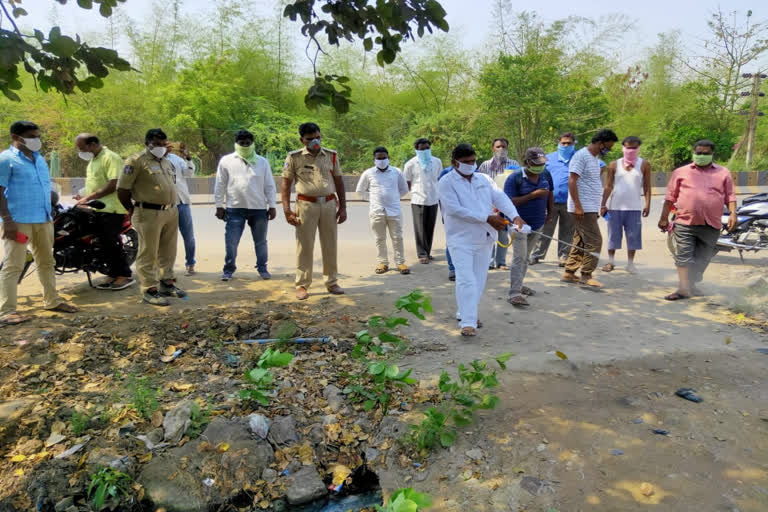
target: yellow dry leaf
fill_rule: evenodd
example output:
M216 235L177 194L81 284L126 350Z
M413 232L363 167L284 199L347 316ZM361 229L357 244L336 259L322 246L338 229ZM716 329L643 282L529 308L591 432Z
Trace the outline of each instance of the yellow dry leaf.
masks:
M314 452L310 443L306 443L299 447L298 451L298 455L303 465L312 465L314 460Z
M339 485L345 482L347 478L351 475L352 471L348 467L341 464L335 464L330 467L332 474L332 481L333 485Z
M78 462L78 467L82 467L85 463L87 459L88 455L88 451L81 456L81 457Z
M24 475L24 471L21 469L17 469L14 471L14 475L17 476L22 476Z
M725 344L728 345L732 343L732 340L730 336L726 336L725 339Z
M157 428L163 425L163 415L161 411L160 410L156 410L153 414L151 419L151 423L153 427Z
M341 441L344 445L348 445L355 444L357 441L356 437L353 432L345 431L341 436Z
M140 463L146 463L150 461L151 461L153 455L152 452L150 452L142 456L138 459Z
M170 346L166 347L163 353L164 355L169 357L174 355L173 354L175 353L176 349L177 348L173 345L168 345Z
M228 451L230 447L230 443L225 442L218 445L217 446L217 451L219 451L221 453Z
M11 462L21 462L25 460L27 456L19 454L21 455L16 455L11 458Z
M183 392L190 391L194 389L194 385L190 383L185 383L171 382L168 386L168 390L176 392Z
M388 450L391 446L391 444L390 440L387 439L380 443L377 447L380 450Z
M563 360L567 360L568 358L568 356L562 352L560 351L556 351L555 353L557 357L558 357Z
M264 500L259 501L258 506L262 509L266 509L270 507L271 503L271 501L266 499L262 499Z
M330 440L334 441L338 440L341 432L341 428L340 424L336 423L336 424L325 425L324 429L326 433Z

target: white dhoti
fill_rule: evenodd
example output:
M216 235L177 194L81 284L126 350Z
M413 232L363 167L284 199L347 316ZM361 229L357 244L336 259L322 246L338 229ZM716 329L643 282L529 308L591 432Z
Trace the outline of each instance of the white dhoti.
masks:
M463 244L449 245L449 250L455 269L456 277L455 290L461 328L468 327L477 328L478 314L478 308L485 288L488 272L488 264L495 241L489 237L488 241L482 244Z

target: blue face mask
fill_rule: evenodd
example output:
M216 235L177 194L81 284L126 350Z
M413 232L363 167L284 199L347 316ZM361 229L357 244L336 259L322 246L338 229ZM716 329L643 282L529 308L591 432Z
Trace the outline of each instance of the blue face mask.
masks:
M431 165L432 159L431 149L424 150L416 150L417 157L421 166L426 168Z
M573 155L575 151L575 147L573 145L569 146L558 145L557 151L560 158L565 161L569 161Z

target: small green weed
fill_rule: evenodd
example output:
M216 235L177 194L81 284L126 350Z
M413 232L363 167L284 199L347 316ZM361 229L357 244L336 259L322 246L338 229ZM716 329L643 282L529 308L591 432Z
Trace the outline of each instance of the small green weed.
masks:
M499 385L496 370L489 369L487 362L476 360L467 365L462 364L458 365L458 380L453 380L446 371L441 374L438 387L447 399L439 406L428 409L421 423L410 427L410 431L403 440L418 456L424 457L435 447L439 445L445 448L452 446L455 442L458 428L469 426L474 420L474 413L478 410L495 409L500 399L490 391ZM507 353L494 358L500 369L506 369L506 362L515 354Z
M193 402L191 407L190 424L186 432L190 439L196 439L205 429L210 421L212 408L210 403L206 403L203 407L197 401Z
M70 424L72 431L75 436L79 436L88 429L90 424L91 416L77 412L74 412L70 418Z
M258 361L256 367L246 372L244 376L244 380L249 386L240 390L240 399L246 401L255 401L264 406L268 406L270 399L270 395L274 388L274 375L268 368L288 366L293 358L292 354L269 348L263 352Z
M388 411L390 402L393 396L395 388L407 386L416 383L415 379L409 377L412 370L400 370L398 366L378 361L368 363L368 369L367 373L357 378L362 382L345 387L344 391L353 403L363 402L364 410L369 411L379 405L385 415Z
M418 512L424 510L432 505L432 499L430 495L416 492L411 488L403 488L397 490L390 498L388 502L385 506L376 505L376 512Z
M394 314L389 316L375 315L369 318L366 323L366 328L356 333L357 342L351 354L355 358L364 358L370 351L381 356L384 352L382 344L391 344L396 350L405 347L405 339L391 331L399 326L409 325L407 318ZM394 305L397 312L406 311L422 320L426 319L424 313L433 311L430 297L417 289L399 298Z
M157 398L159 394L158 390L153 387L148 377L137 378L135 375L130 375L126 384L131 397L131 404L138 413L146 419L150 419L155 410L159 407Z
M101 510L107 507L114 508L118 506L123 497L128 496L131 488L131 477L126 474L109 467L106 467L91 475L91 482L88 488L88 498L93 506L97 510Z

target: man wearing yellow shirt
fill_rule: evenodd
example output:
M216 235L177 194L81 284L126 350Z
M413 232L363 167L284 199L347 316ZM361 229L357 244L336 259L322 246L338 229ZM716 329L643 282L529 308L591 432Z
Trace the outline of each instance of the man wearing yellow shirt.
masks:
M95 199L103 202L106 207L97 211L98 221L94 224L102 230L96 234L101 240L105 258L109 265L107 274L110 279L96 286L100 290L122 290L135 283L119 236L125 219L126 211L116 195L117 181L123 166L123 159L116 153L101 145L98 138L92 134L82 133L76 137L75 142L80 158L89 162L86 173L85 195L78 200L79 205Z

